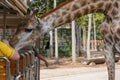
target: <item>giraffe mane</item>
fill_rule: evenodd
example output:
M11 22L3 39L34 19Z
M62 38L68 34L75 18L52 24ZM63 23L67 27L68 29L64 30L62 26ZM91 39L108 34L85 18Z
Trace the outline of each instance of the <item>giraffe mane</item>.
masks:
M40 17L41 19L54 12L62 7L67 4L75 0L66 0L68 1L64 2L58 6L54 9L51 10L45 14Z

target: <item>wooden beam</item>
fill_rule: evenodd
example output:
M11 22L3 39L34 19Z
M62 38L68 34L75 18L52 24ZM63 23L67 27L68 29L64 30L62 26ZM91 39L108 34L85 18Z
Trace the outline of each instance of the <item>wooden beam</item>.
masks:
M6 35L6 11L4 7L3 16L3 39L5 39Z
M6 16L6 25L7 29L9 27L12 27L10 28L14 27L12 28L17 27L18 23L22 21L23 19L17 16L12 16L8 15L10 16ZM4 17L0 16L0 27L4 26L3 25L3 18Z

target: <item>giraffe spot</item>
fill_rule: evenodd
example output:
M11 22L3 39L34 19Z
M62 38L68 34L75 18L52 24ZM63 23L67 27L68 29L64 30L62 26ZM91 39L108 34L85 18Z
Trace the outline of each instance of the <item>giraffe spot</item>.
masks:
M118 28L116 33L120 36L120 28Z
M71 11L73 11L80 8L79 7L79 6L75 4L73 4Z
M112 9L112 3L106 3L105 8L106 13L107 12L111 9Z
M79 2L81 5L81 7L85 6L87 4L87 0L79 0Z
M120 18L120 17L115 17L117 16L113 17L113 19L119 20Z
M53 22L52 24L54 27L55 23L55 22Z
M111 34L108 34L107 37L109 39L107 39L109 43L113 42L113 38Z
M116 44L120 39L116 36L118 35L114 35L114 38Z
M106 21L107 23L111 23L112 21L111 17L107 15L106 16Z
M111 45L112 44L110 40L108 38L104 38L104 40L105 40L107 44Z
M113 15L117 15L118 14L118 10L114 9L113 10L111 13Z
M64 21L67 23L71 21L70 16L70 14L68 14L64 16Z
M101 2L97 4L98 9L99 8L102 8L104 4L105 3Z
M59 24L63 22L63 19L61 18L59 18L58 21Z
M100 31L102 35L103 36L104 36L108 33L108 29L106 25L101 25Z
M79 10L73 13L75 18L79 18L81 15L80 11Z
M87 14L88 14L89 10L89 9L90 8L87 7L83 8L84 12L82 13Z
M118 2L115 2L113 5L114 7L119 8L119 6Z
M113 22L110 27L110 31L113 35L115 33L116 27L116 23Z
M95 7L94 5L90 5L89 9L90 7L90 11L88 12L94 12L96 8Z
M70 5L66 6L62 9L66 9L64 10L69 11L70 9L71 8L67 6L72 6Z
M68 12L64 11L63 10L62 15L66 15L67 13Z
M94 3L98 2L98 0L91 0L92 3Z
M104 12L103 9L97 9L96 13L97 12Z

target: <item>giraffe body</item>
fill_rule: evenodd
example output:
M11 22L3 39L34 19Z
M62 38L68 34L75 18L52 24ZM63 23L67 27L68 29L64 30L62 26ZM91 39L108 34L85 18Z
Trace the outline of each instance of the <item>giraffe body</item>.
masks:
M24 26L23 30L19 30L19 32L13 36L13 43L14 47L18 50L23 47L23 46L28 45L33 42L34 42L36 38L37 38L42 34L43 34L55 28L60 26L61 25L73 21L71 20L75 20L77 18L90 13L99 12L104 13L105 17L105 19L101 25L101 27L100 31L105 43L107 51L106 49L106 52L105 57L108 70L108 80L115 80L115 56L113 52L116 51L118 51L120 54L120 0L68 0L68 1L59 6L53 10L47 13L40 18L43 20L37 20L33 15L29 17L31 18L27 20L27 25ZM35 29L30 32L25 32L26 27L28 29L33 28L31 29ZM25 37L26 35L26 38L23 38ZM38 25L39 23L39 27ZM39 33L40 35L38 35ZM22 37L23 35L24 37Z
M63 24L71 21L81 16L91 13L97 12L104 13L105 17L105 19L104 21L101 25L101 27L100 31L105 43L107 51L106 49L107 54L106 52L105 56L108 72L108 80L115 80L115 54L113 52L117 50L120 54L120 1L118 0L69 0L69 3L66 4L58 9L54 10L49 13L46 13L48 14L42 16L43 21L45 21L50 25L52 26L48 28L48 27L43 30L44 31L48 31ZM42 33L44 33L43 31Z

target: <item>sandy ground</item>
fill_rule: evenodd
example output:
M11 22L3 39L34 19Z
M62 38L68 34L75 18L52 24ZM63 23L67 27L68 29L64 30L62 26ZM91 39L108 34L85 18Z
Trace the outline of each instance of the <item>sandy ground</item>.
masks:
M73 69L66 69L62 70L64 69L60 70L62 69L52 70L46 70L48 71L42 70L41 73L41 79L39 80L107 80L108 79L107 76L107 71L105 70L95 71L92 69L90 70L92 71L90 71L86 69L86 72L82 72L84 71L79 68L75 68ZM120 71L120 69L117 69L116 74L116 80L120 80L120 75L119 77ZM48 74L45 73L48 72ZM84 69L86 68L81 68ZM48 76L45 76L46 75Z
M109 79L107 77L107 72L106 65L105 63L101 64L93 65L84 65L79 62L79 61L76 63L72 63L70 59L65 60L63 59L62 59L59 64L54 64L54 60L52 60L49 62L50 64L48 68L46 68L46 67L42 65L41 67L40 74L40 80L105 80ZM117 62L116 65L116 80L120 80L120 75L119 77L120 71L120 62Z

